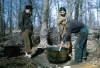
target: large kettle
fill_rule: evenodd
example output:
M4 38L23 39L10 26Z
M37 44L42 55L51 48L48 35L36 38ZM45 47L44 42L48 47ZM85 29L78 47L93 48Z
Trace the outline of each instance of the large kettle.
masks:
M47 47L46 50L47 58L49 62L54 63L59 63L63 62L67 59L68 55L68 48L56 46L50 46L52 47Z

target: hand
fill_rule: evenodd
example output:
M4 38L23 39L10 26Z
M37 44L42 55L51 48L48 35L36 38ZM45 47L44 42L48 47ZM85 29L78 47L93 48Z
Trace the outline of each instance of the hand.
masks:
M64 45L63 41L61 41L61 45Z
M60 32L59 29L58 32Z

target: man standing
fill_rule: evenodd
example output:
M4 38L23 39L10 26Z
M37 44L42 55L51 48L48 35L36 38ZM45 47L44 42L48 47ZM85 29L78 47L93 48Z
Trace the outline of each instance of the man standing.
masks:
M62 38L64 35L63 31L64 27L64 25L63 27L60 23L59 25L60 21L60 18L67 18L65 19L70 20L70 14L66 13L66 9L63 7L62 6L59 10L59 14L57 18L57 31L60 32Z
M65 21L67 20L63 18L60 20L62 22L60 24L67 27L65 28L67 29L66 32L65 37L64 35L63 41L61 41L62 46L66 41L68 43L70 41L71 33L79 33L79 35L74 46L75 48L75 59L72 63L71 61L71 64L77 64L81 62L83 57L83 59L86 59L87 58L86 53L86 49L88 34L88 30L84 25L84 24L78 21L73 19L69 21Z
M31 17L32 13L32 9L33 9L31 5L27 5L25 8L24 12L23 12L19 14L19 18L18 23L20 28L22 32L22 36L24 40L24 42L26 54L25 57L26 55L29 59L31 56L31 50L33 43L33 35L34 37L33 32L33 27Z

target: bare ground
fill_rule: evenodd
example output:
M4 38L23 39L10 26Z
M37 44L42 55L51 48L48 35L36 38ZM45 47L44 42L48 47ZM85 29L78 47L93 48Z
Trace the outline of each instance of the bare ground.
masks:
M41 52L41 50L37 51L36 51L37 49L36 47L33 48L33 53L34 51L34 48L35 48L35 52L40 52L39 53L34 55L34 53L33 54L33 58L30 58L24 57L24 53L21 54L15 57L10 57L4 56L3 51L4 50L3 47L6 46L10 45L21 46L22 51L24 46L23 45L23 41L21 37L21 34L19 33L15 33L8 35L0 39L0 68L40 68L38 67L43 68L47 68L45 67L49 68L51 66L53 68L57 68L57 65L61 67L62 68L65 66L68 66L72 60L69 61L65 63L59 64L61 65L49 63L46 57L45 51ZM93 34L91 39L91 35L88 40L88 47L87 45L88 49L88 53L87 60L82 62L83 63L81 63L77 65L71 65L70 64L71 68L100 68L100 47L98 43L99 41L97 38L93 37ZM53 43L56 44L57 44L57 39L59 38L55 38L56 36L55 34L57 33L53 32L53 34L48 36L51 37L47 39L49 40L48 43L52 45ZM39 43L39 34L38 32L34 35L36 40L35 39L35 43L34 46L35 44L38 45Z

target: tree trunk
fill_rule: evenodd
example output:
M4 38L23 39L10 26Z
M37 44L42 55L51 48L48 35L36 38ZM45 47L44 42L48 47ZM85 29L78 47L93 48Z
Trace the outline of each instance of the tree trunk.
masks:
M5 34L5 27L4 14L4 0L1 0L1 8L0 6L1 11L0 14L1 12L0 17L1 19L0 28L1 26L0 31L1 35L4 36Z
M67 2L68 13L69 15L68 20L72 19L72 15L74 7L73 9L73 1L71 0L66 0Z
M16 10L17 14L16 21L17 19L16 25L16 29L19 30L18 21L19 14L22 12L22 0L19 0L19 4L16 2ZM20 6L18 7L17 8L18 5Z
M10 0L10 33L12 33L12 0Z
M20 0L19 12L20 14L22 11L22 7L21 9L22 5L22 0Z
M75 3L75 17L73 17L77 20L78 20L79 12L79 6L80 0L76 0Z
M7 16L8 14L6 25L6 29L9 29L9 26L8 26L10 18L10 7L8 7L7 11L8 9L8 13Z
M48 18L49 12L48 14L49 6L49 0L43 0L43 5L42 14L42 18L41 22L42 22L40 34L40 43L39 47L42 48L40 47L44 48L47 44L47 36L48 32L47 28L48 22Z
M99 1L97 13L98 16L100 15L99 12L100 12L99 8L100 10L100 0ZM99 29L99 47L100 45L100 25L98 25ZM99 19L97 16L97 21L99 24Z
M1 36L1 31L2 33L1 28L1 0L0 1L0 38Z
M32 6L32 4L33 0L28 0L30 5Z
M35 3L35 0L33 0L33 5L35 7L33 10L36 10L36 11L33 11L33 13L38 13L32 16L34 20L33 20L33 24L35 24L35 17L37 17L38 16L38 21L40 25L39 26L41 26L41 13L38 12L42 12L38 10L38 7L37 4ZM38 15L36 16L36 15ZM34 16L34 17L33 16Z
M82 23L82 10L83 0L80 0L80 14L79 18L80 17L79 19Z

